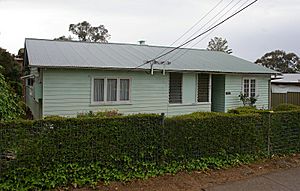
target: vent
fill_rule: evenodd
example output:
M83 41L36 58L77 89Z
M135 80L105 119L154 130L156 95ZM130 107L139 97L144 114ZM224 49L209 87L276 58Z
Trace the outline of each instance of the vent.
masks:
M142 40L138 41L139 45L146 45L146 41L145 40Z

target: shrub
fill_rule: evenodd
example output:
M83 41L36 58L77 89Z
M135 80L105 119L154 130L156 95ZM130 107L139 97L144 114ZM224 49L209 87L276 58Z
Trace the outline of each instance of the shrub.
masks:
M4 78L2 74L0 74L0 121L6 120L10 120L19 118L23 117L24 113L22 103L18 98L16 94L13 91L10 86L6 83Z
M292 152L300 151L300 132L299 111L279 112L266 115L260 114L239 114L206 113L198 112L188 115L166 118L163 123L162 117L158 115L143 114L127 116L104 117L64 118L57 117L34 121L27 121L23 120L0 122L0 190L46 190L61 186L79 186L87 184L95 184L98 180L107 181L119 180L124 181L136 178L146 178L166 173L175 173L181 170L201 170L211 168L220 168L252 161L264 154L267 149L267 132L272 133L269 137L272 142L271 148L275 148L273 153Z
M190 114L180 115L171 117L169 118L176 119L180 119L195 118L203 118L210 117L218 115L223 115L223 113L211 112L195 112Z
M240 100L241 101L242 101L244 106L254 106L258 98L258 94L257 96L253 96L249 97L245 94L244 95L241 91L239 96Z
M121 116L122 114L117 111L119 110L108 110L104 111L100 111L96 112L90 111L87 113L80 113L76 116L79 118L92 117L103 117L101 118L110 117Z
M228 113L238 114L245 113L243 114L248 113L257 113L259 110L254 106L242 106L244 107L239 107L234 109L228 110Z
M228 113L235 114L247 114L262 113L269 113L269 110L262 110L258 109L254 106L242 106L244 107L239 107L234 109L228 110Z
M291 104L281 104L277 106L274 108L274 111L287 111L300 110L300 106L295 105Z
M239 154L263 152L265 149L263 145L263 136L264 130L256 128L256 125L260 122L261 118L257 115L252 114L244 115L222 114L213 113L212 116L202 117L198 118L192 115L193 116L178 117L166 119L165 124L166 124L164 133L165 137L164 141L167 147L170 152L168 158L172 160L195 159L199 157L204 157L218 155L219 153L224 151L229 154Z

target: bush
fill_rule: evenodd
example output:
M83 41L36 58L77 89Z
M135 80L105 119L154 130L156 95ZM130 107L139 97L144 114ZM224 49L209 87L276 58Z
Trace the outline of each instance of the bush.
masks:
M223 113L211 112L196 112L189 114L181 115L170 117L168 118L177 119L182 119L195 118L199 119L200 118L213 117L211 116L223 115Z
M103 111L93 112L91 111L87 113L80 113L76 116L79 118L92 117L101 117L99 118L103 117L101 118L110 117L121 116L122 114L117 111L119 110L105 110L107 111Z
M265 149L263 145L263 129L256 128L257 123L262 119L257 115L250 114L246 115L220 114L214 113L209 116L197 118L194 114L190 116L170 118L166 120L166 124L164 133L165 137L164 141L171 152L169 154L168 159L172 160L195 159L199 157L215 156L224 151L229 154L239 154L263 152Z
M285 112L271 113L267 115L259 114L240 114L204 113L198 112L188 115L167 118L163 120L161 116L144 114L125 116L103 117L65 118L55 117L42 120L32 121L22 120L18 121L0 122L0 190L46 190L61 186L81 186L87 184L95 184L98 180L107 181L119 180L124 181L136 178L146 178L166 173L175 173L181 170L201 170L211 168L220 168L252 161L264 154L267 149L267 132L273 132L270 140L274 141L271 148L278 149L273 152L278 153L290 151L298 151L300 147L300 124L299 120L300 112Z
M249 114L253 113L251 114L258 113L267 113L270 111L268 110L260 110L258 109L254 106L242 106L244 107L239 107L234 109L228 110L228 113L237 114Z
M22 103L17 96L13 91L10 86L6 83L4 78L2 74L0 72L0 121L16 119L23 117L24 113L22 106L23 107Z
M277 106L274 108L274 111L287 111L300 110L300 106L295 105L291 104L281 104Z

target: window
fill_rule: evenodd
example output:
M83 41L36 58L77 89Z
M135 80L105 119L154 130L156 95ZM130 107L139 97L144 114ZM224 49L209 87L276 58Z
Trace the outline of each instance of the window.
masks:
M256 83L255 79L251 79L250 84L250 97L255 97L256 95L256 90L255 92L256 88Z
M117 79L107 79L107 101L117 101Z
M27 78L27 86L33 86L34 82L34 78Z
M244 79L243 82L243 92L246 97L255 97L256 95L256 80L254 79Z
M209 88L210 78L209 74L198 74L198 80L197 101L200 102L209 102Z
M97 102L103 102L104 100L104 79L94 79L94 101Z
M96 103L122 103L130 101L130 79L122 78L94 78L93 81L93 102Z
M169 84L169 103L182 103L182 73L170 73Z
M128 101L129 99L129 79L120 79L120 101Z

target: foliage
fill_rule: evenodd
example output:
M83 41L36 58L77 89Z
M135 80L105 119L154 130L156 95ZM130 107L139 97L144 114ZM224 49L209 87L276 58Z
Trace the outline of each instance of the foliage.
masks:
M138 178L147 178L167 173L175 173L182 170L200 170L225 168L229 166L242 164L256 160L259 156L263 156L267 148L266 141L266 133L269 127L274 127L271 138L280 142L283 133L287 131L291 135L284 137L283 145L274 144L272 148L279 148L283 147L295 151L300 148L299 118L300 112L271 113L276 117L267 117L272 114L227 114L198 112L189 115L166 118L163 123L162 117L158 115L141 114L129 116L99 117L67 118L52 118L35 121L20 121L0 122L0 155L4 156L0 160L0 190L45 190L63 186L79 187L87 184L94 185L99 181L111 181L115 180L126 181ZM281 128L287 122L292 125ZM274 150L274 153L279 153L283 150ZM293 142L287 140L294 136ZM297 136L291 132L298 132Z
M294 110L292 111L287 111L275 112L269 117L269 121L272 133L270 137L271 141L271 147L272 149L271 154L282 154L295 153L299 153L300 149L300 111Z
M267 110L260 110L258 109L254 106L242 106L244 107L239 107L234 109L228 110L228 113L237 114L248 114L261 113L259 114L264 113L268 113L271 111Z
M190 118L195 118L199 119L200 118L211 117L219 115L223 115L222 113L212 112L194 112L194 113L182 115L170 117L174 120L175 119L177 120L178 118L178 120Z
M240 100L242 101L244 106L254 106L257 100L257 97L259 96L250 96L250 97L245 94L244 94L241 92L239 96Z
M296 110L300 110L300 106L291 104L280 104L278 105L272 110L277 111L289 111Z
M0 75L0 121L7 120L16 119L21 117L24 113L21 103L15 93L14 94L11 88L6 82L3 75L1 73Z
M219 51L224 52L228 54L231 54L232 53L232 49L229 49L227 40L222 38L223 37L213 37L215 38L211 39L208 45L207 50L215 51Z
M108 31L103 24L96 27L91 26L91 24L86 21L83 21L83 22L75 24L70 24L69 27L69 31L76 35L80 41L97 42L107 42L107 40L110 36L108 33Z
M17 95L22 95L22 86L20 78L21 76L21 66L15 61L14 57L15 56L11 54L4 49L0 48L0 74L3 74L7 82L13 89L16 94L17 92Z
M300 71L300 61L298 56L294 53L287 53L284 51L280 50L277 50L267 53L259 59L254 62L257 64L259 64L271 69L284 73L294 73Z
M67 41L72 41L73 39L70 35L67 37L64 35L57 38L52 39L54 40Z
M122 114L117 111L119 110L105 110L107 111L103 111L93 112L91 111L87 113L81 113L77 114L78 119L79 118L92 117L110 117L121 116Z

